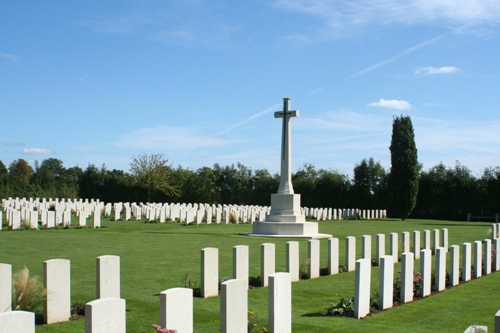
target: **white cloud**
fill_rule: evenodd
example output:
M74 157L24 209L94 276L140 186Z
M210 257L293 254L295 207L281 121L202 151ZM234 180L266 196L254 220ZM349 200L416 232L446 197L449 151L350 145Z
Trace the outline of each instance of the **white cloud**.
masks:
M427 75L440 74L447 74L456 73L460 71L460 69L456 67L452 66L446 66L437 68L435 67L429 66L427 67L420 67L415 70L416 75L417 74Z
M228 144L228 141L218 136L211 136L197 133L200 131L195 128L163 126L157 126L150 128L144 128L138 129L129 134L123 135L116 144L119 146L144 150L158 149L167 150L190 150L199 148L216 147Z
M14 62L19 60L19 57L16 56L11 54L0 52L0 57L2 57L12 61L14 61Z
M48 149L34 148L24 148L21 152L22 154L33 155L45 155L52 154L53 152L53 151Z
M323 21L322 31L323 37L330 37L341 38L355 32L356 28L361 28L375 24L382 26L387 26L393 24L410 25L428 23L437 23L445 26L469 24L487 24L500 22L500 2L496 1L474 0L462 0L458 6L455 1L445 0L420 0L410 1L388 0L377 1L369 0L351 0L347 1L329 0L276 0L274 3L276 7L317 17Z
M408 101L404 100L390 100L382 99L382 98L377 102L370 103L366 106L382 107L385 108L389 108L399 110L409 110L413 107L412 106Z

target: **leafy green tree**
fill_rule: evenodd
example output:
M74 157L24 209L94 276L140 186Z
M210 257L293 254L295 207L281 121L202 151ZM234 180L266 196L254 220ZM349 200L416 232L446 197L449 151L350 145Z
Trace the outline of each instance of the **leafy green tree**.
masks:
M8 180L9 176L8 171L5 165L1 160L0 163L0 198L7 197L8 197Z
M151 202L151 197L152 191L157 191L169 195L176 195L178 192L176 187L172 185L170 179L171 167L168 163L168 161L162 153L156 153L151 155L141 154L136 157L132 155L132 161L130 164L130 170L137 185L147 190L148 196L148 202Z
M400 117L395 117L393 123L392 136L390 148L391 156L391 169L388 180L388 189L391 207L392 210L391 215L399 217L404 221L410 214L415 206L418 192L419 182L419 166L412 122L410 117L401 115Z
M368 160L364 159L358 164L356 164L353 171L355 173L351 190L352 195L352 199L354 206L364 209L372 209L381 208L386 188L386 172L380 163L375 161L371 156Z
M268 170L264 169L258 169L254 171L252 178L253 178L253 199L251 203L256 205L265 206L269 206L271 199L271 194L276 193L278 189L280 181L280 176L277 174L271 175Z
M314 189L315 197L314 199L316 204L309 207L322 207L341 208L349 206L349 192L351 187L349 177L346 175L340 173L336 170L331 170L319 169Z
M12 191L12 195L22 197L30 197L30 189L29 187L30 183L30 179L33 173L33 168L29 165L27 161L23 159L19 159L12 162L9 166L9 181L10 187Z

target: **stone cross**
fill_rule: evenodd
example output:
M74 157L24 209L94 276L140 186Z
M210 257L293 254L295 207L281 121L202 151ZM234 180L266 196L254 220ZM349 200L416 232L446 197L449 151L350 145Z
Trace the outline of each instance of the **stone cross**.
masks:
M291 126L289 123L291 117L299 117L299 110L290 110L290 98L283 98L283 111L279 111L274 113L274 118L283 118L282 132L281 167L281 176L279 188L278 193L290 194L294 194L291 177Z

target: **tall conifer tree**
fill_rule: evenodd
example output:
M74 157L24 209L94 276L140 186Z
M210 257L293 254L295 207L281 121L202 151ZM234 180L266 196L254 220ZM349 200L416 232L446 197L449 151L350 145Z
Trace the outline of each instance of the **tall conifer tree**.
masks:
M401 115L400 117L395 117L393 123L392 139L390 147L391 155L391 170L388 182L388 189L390 201L392 208L392 215L399 217L404 220L410 215L416 204L419 184L419 166L417 156L417 150L414 138L414 131L410 117Z

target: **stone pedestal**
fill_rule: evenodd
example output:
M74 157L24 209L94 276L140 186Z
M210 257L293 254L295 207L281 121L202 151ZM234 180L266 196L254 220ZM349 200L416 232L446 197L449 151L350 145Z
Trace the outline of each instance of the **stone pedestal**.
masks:
M253 236L278 237L286 237L293 238L297 237L308 238L329 238L333 235L318 233L318 223L314 222L306 222L305 216L301 214L300 207L300 194L287 194L277 193L271 195L271 212L266 217L265 221L258 221L253 223L253 232L246 235Z

